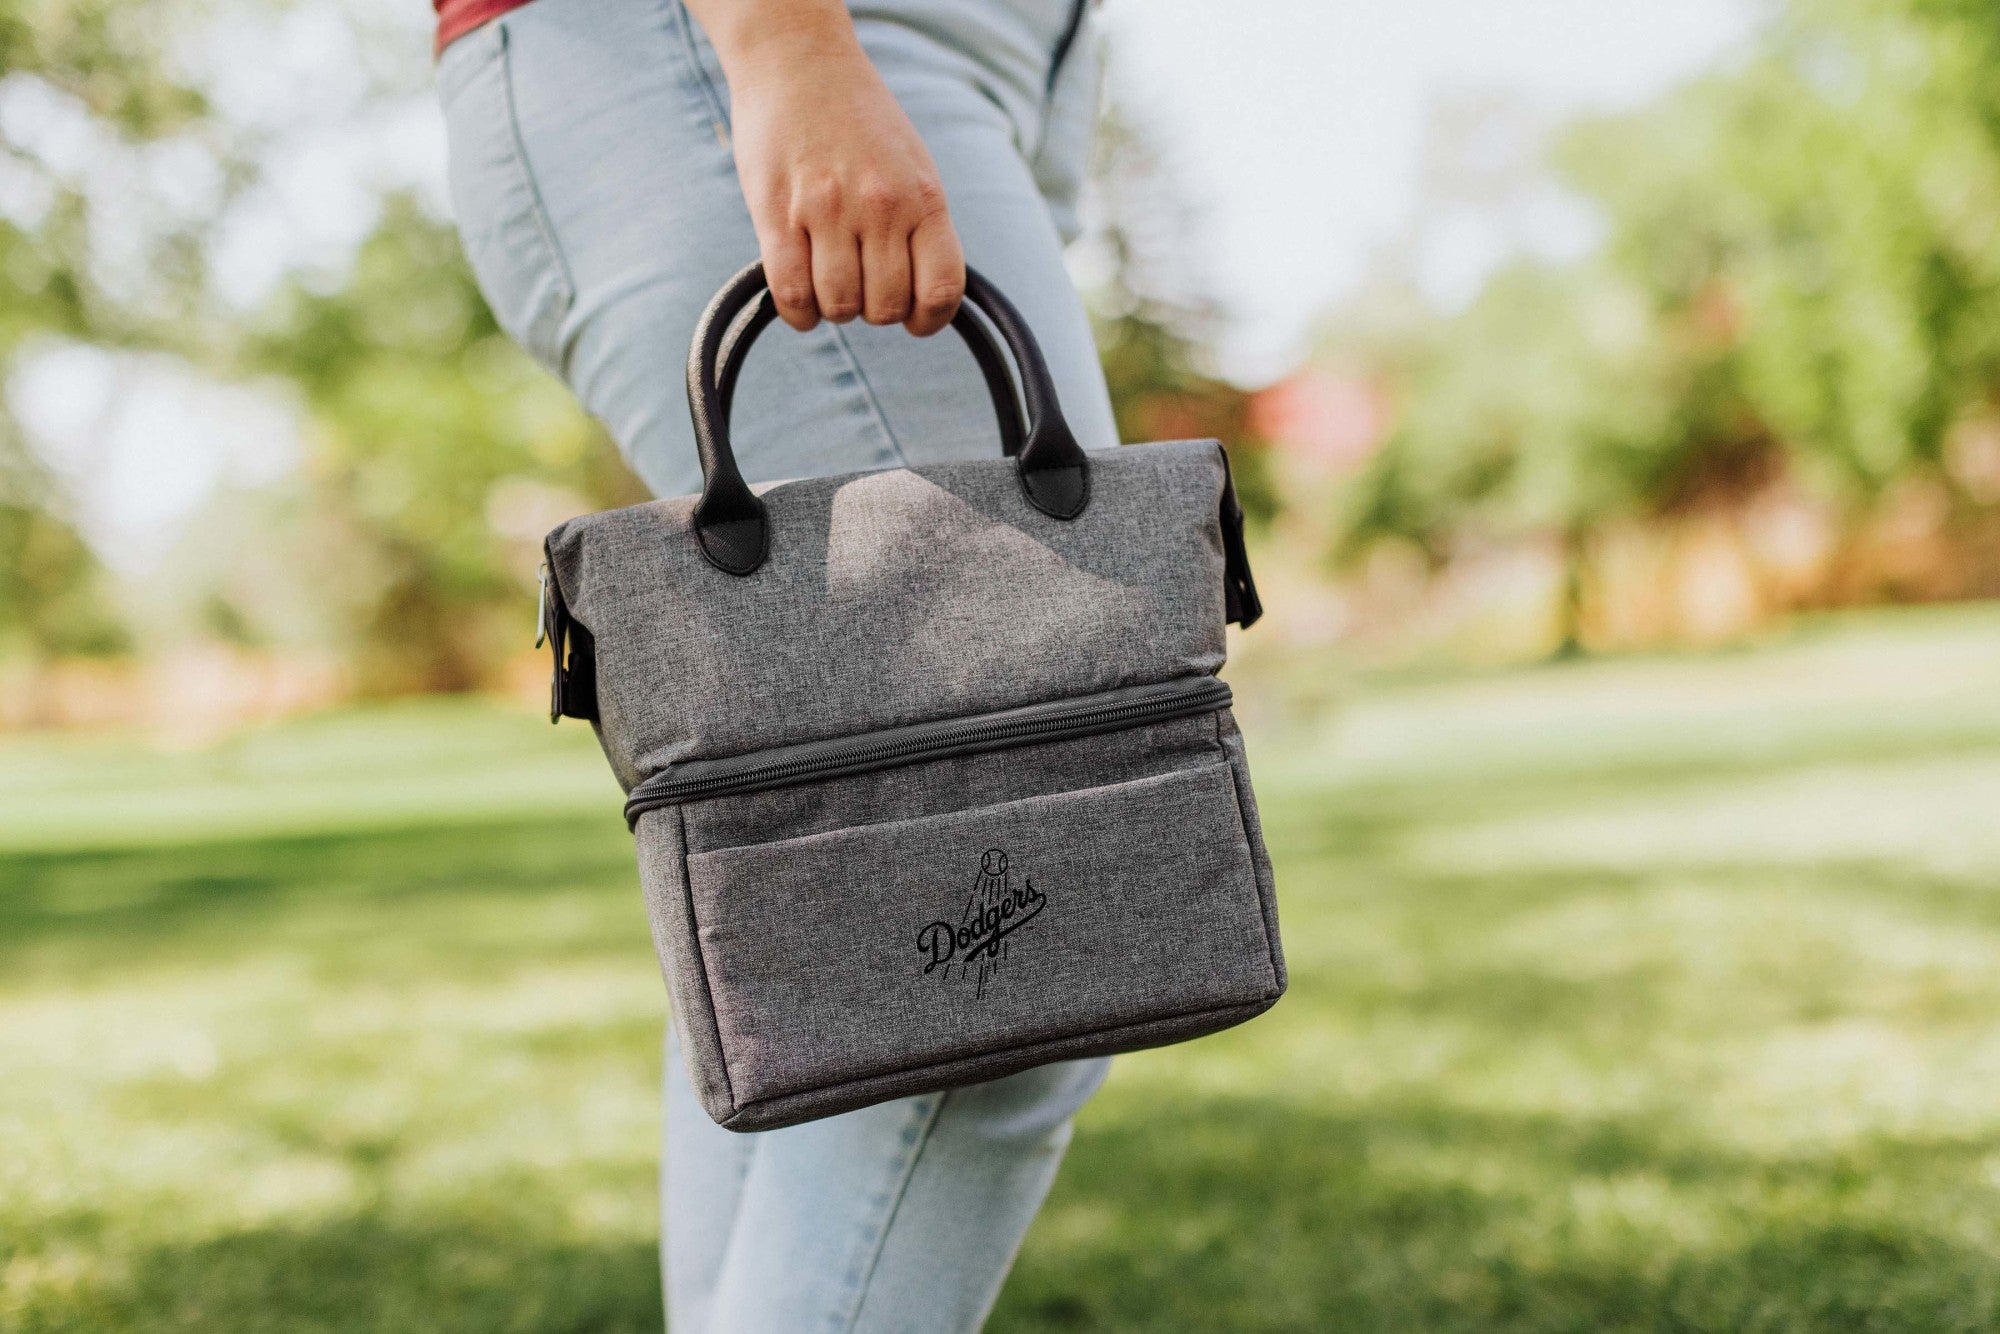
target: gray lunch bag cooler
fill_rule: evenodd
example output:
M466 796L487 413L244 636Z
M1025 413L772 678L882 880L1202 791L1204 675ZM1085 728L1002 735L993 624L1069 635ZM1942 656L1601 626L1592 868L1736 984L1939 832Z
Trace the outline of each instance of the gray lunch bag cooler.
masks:
M1272 880L1222 666L1225 622L1258 617L1226 455L1217 441L1175 441L1084 453L1063 422L1044 360L1017 311L974 272L956 324L992 390L1003 449L998 457L788 482L753 492L736 468L728 440L729 402L748 346L776 313L755 264L725 285L698 325L687 372L704 492L575 518L547 536L543 618L556 660L553 713L592 720L628 800L646 903L693 1083L710 1117L733 1130L769 1129L1056 1061L1167 1044L1229 1027L1269 1009L1285 989Z

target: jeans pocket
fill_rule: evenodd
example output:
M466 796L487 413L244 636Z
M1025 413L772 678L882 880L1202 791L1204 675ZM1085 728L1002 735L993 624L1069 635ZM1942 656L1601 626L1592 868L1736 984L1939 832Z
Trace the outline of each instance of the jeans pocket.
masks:
M498 19L462 37L446 50L439 72L440 95L447 125L449 189L458 230L479 286L501 327L548 370L562 374L563 350L562 325L573 303L573 285L523 149L515 103L507 23Z
M1064 244L1074 241L1081 232L1079 201L1090 168L1098 117L1103 65L1092 19L1087 15L1079 20L1080 25L1052 82L1044 108L1042 133L1031 163L1036 185L1046 202Z

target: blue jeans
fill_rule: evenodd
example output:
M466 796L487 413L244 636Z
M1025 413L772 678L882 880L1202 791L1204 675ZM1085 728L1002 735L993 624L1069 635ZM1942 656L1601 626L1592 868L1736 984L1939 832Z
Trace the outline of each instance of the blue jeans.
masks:
M700 485L681 377L693 324L714 289L758 251L730 157L728 91L712 48L677 0L538 0L454 42L439 62L454 203L468 256L501 325L536 358L565 379L657 495L688 494ZM790 1129L743 1136L717 1128L699 1110L677 1052L668 1053L662 1254L670 1325L677 1334L802 1334L811 1330L950 1334L980 1326L1061 1160L1074 1112L1102 1081L1106 1061L1057 1064L981 1086L912 1098ZM1086 448L1118 443L1087 320L1062 263L1089 145L1099 75L1087 33L1054 62L1074 0L897 0L852 5L862 43L933 152L967 256L1022 309L1045 349L1068 420ZM797 334L778 326L760 340L740 383L731 430L744 473L761 481L989 455L999 448L983 383L955 335L923 339L857 324Z

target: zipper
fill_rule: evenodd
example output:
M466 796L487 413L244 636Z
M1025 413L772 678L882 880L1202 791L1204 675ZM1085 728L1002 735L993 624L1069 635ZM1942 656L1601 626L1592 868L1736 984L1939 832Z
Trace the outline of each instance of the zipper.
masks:
M1077 699L1025 706L971 717L902 726L853 737L769 749L723 759L687 761L666 768L633 788L624 809L629 826L650 810L694 800L772 789L798 783L869 772L918 762L1117 731L1144 724L1218 711L1231 703L1231 687L1212 677L1205 676L1154 685L1124 688Z

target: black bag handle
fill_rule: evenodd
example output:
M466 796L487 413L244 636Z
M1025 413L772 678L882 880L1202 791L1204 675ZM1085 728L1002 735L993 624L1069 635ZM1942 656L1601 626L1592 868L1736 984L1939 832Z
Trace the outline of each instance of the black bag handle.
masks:
M1011 369L984 321L962 306L954 321L985 378L996 413L1004 457L1016 457L1024 445L1024 427ZM754 293L748 311L734 318L721 346L715 380L721 406L721 427L727 434L737 379L747 359L749 342L778 318L774 298L767 288Z
M735 387L751 343L777 316L760 263L752 263L732 277L709 303L696 326L687 367L687 392L705 487L694 511L695 536L707 561L730 574L747 575L759 568L768 554L769 536L766 509L739 473L727 434ZM999 291L968 265L966 295L952 324L972 352L993 399L1005 454L1013 456L1026 498L1038 511L1060 520L1074 519L1088 506L1089 464L1062 415L1044 357L1017 310ZM1025 432L1006 360L987 328L988 321L1012 354L1027 411Z

